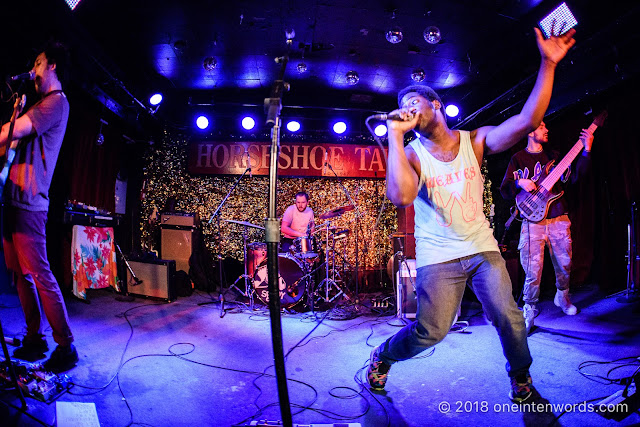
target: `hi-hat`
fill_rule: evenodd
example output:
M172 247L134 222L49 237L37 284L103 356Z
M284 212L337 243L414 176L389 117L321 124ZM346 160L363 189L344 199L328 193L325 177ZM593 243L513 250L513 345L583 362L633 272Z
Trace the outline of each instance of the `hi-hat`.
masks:
M326 212L319 216L320 219L328 219L336 217L354 209L354 205L346 205L341 207L335 208Z
M241 225L255 228L263 230L265 229L264 227L250 223L250 222L225 219L224 220L224 221Z

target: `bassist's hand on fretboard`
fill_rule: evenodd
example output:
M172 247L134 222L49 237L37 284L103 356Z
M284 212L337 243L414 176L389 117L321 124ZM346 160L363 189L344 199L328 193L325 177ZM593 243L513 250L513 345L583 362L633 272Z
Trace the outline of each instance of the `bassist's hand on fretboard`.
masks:
M532 180L528 179L518 179L516 182L517 186L526 191L530 193L536 189L536 185Z

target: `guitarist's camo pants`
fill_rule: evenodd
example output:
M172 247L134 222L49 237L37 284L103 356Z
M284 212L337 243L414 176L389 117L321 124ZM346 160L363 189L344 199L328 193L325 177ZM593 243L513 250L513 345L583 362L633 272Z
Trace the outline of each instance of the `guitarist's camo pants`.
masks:
M523 219L519 244L520 257L521 263L526 275L523 291L523 299L525 303L534 304L539 300L541 278L544 261L544 248L548 247L555 273L557 290L564 290L569 288L572 253L572 244L570 228L571 222L566 214L555 218L547 219L534 223Z

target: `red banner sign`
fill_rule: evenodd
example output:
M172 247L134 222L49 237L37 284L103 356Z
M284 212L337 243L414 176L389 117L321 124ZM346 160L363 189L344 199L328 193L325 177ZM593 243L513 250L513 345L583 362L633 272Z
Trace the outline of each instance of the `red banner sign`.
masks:
M311 177L331 177L384 178L386 171L385 156L378 146L368 145L299 143L281 143L278 164L278 176ZM249 158L253 175L268 176L270 160L270 142L200 142L190 144L187 159L189 173L196 174L234 175L243 173L247 166L247 158ZM330 166L324 167L325 159Z

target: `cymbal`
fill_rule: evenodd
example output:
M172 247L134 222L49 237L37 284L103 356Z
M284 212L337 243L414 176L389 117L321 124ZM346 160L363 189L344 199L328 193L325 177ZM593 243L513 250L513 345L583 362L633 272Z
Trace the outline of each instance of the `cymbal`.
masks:
M320 219L328 219L336 217L354 209L354 205L346 205L341 207L335 208L324 213L319 216Z
M326 231L327 227L327 225L325 224L321 225L323 226L317 227L313 234L320 233L320 232L324 233ZM333 233L337 230L337 226L330 226L332 227L328 227L329 231L332 233Z
M265 229L264 227L250 223L250 222L225 219L224 220L224 221L241 225L255 228L263 230Z

